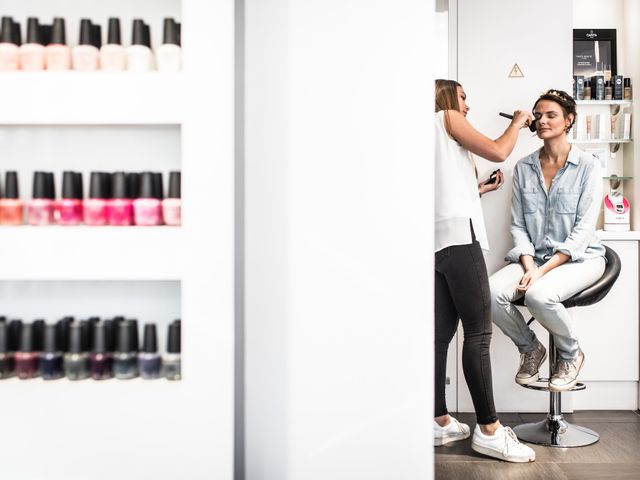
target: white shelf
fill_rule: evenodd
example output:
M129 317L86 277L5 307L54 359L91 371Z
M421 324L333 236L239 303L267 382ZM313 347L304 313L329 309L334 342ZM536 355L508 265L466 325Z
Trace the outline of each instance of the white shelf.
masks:
M0 227L0 235L3 247L0 251L0 280L179 280L182 276L181 265L182 228L166 227L67 227L55 226L45 227L19 226L15 227Z
M604 241L609 240L640 240L640 231L609 231L599 230L596 232L600 240Z
M0 72L0 125L38 125L49 124L94 125L99 124L136 125L140 124L163 125L181 124L183 117L183 75L179 73L146 72L142 73L126 72L17 72Z
M631 106L633 102L632 100L576 100L576 105L612 105Z

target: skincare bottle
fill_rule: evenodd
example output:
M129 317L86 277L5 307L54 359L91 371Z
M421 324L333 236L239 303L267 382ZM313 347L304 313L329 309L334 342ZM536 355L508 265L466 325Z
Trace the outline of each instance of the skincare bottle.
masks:
M632 97L632 93L631 78L624 78L624 99L626 100L630 100L634 97Z
M611 81L605 81L605 95L604 99L607 100L612 100L613 98L613 91L611 83Z
M583 94L584 96L584 100L591 100L591 83L589 80L585 80L584 85L584 90Z
M41 27L39 24L38 19L34 17L30 17L27 21L27 32L26 43L22 44L19 49L20 67L22 70L33 71L40 71L44 69L45 61L45 48L41 36Z
M164 18L163 43L155 50L156 56L157 67L159 71L175 72L181 70L181 48L179 40L178 28L173 18Z
M116 18L109 18L108 23L108 28L107 43L100 48L100 61L101 69L105 71L123 71L126 67L126 53L121 41L120 19Z
M0 71L13 71L19 69L19 45L15 43L16 41L16 36L14 32L15 25L13 21L12 17L4 16L1 21L0 40Z
M130 71L149 71L153 69L153 54L151 50L150 33L148 28L141 19L134 19L132 30L132 40L131 45L126 49L127 57L127 69Z
M69 70L71 67L71 53L70 49L66 44L66 33L65 20L62 18L56 17L53 22L51 43L45 47L45 65L47 70Z
M0 196L0 224L7 225L22 225L23 221L23 204L19 197L17 171L7 171L5 174L5 187L2 198Z
M95 42L93 25L90 19L83 18L85 19L81 19L80 26L79 43L72 49L72 61L74 70L83 71L94 71L98 69L99 51L94 44Z
M611 81L613 90L613 100L623 100L623 76L619 75L613 76Z

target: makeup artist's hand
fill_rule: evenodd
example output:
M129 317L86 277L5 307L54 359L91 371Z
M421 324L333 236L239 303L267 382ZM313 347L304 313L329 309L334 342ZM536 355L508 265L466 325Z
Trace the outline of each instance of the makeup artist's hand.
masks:
M487 183L489 180L482 182L478 185L478 190L481 196L485 193L490 192L496 190L502 186L504 182L504 174L499 169L495 171L495 181L492 183Z
M516 110L513 115L512 124L518 127L519 129L524 128L528 128L531 123L533 122L534 118L530 112L522 110Z

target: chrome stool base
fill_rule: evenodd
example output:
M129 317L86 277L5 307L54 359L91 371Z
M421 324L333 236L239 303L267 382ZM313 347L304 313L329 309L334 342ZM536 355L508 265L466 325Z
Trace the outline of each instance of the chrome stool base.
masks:
M578 447L590 445L599 441L599 434L592 430L581 426L570 424L561 416L549 416L544 420L538 422L519 425L513 428L514 431L519 439L526 442L551 447Z

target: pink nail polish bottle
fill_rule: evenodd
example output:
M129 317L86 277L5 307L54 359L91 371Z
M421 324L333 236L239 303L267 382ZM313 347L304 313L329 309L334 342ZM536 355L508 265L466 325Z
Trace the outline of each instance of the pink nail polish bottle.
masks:
M14 23L12 17L2 17L0 35L0 71L13 71L19 69L19 31L20 25Z
M44 69L44 47L41 32L41 27L36 17L29 17L27 27L27 37L26 42L19 47L19 55L20 69L28 71L40 71Z
M85 222L87 225L98 226L108 225L109 219L109 205L110 175L102 172L91 172L90 183L90 189L89 198L84 203Z
M58 224L68 226L81 225L83 216L82 194L80 190L80 186L82 181L81 174L66 170L63 174L63 181L61 198L57 205Z
M121 37L120 22L118 18L109 18L108 27L108 34L107 43L100 48L100 61L101 69L105 71L122 71L126 69L126 53L124 48L121 43Z
M74 70L83 71L93 71L98 69L99 51L95 46L96 40L94 37L94 27L90 19L83 18L85 19L81 19L80 25L79 44L72 49L72 62Z
M168 196L162 202L164 222L166 225L175 226L181 225L181 172L177 171L170 172Z
M56 17L53 22L51 43L48 44L45 48L45 65L47 70L69 70L71 67L71 53L70 49L66 44L66 37L65 20L62 18Z
M18 180L16 171L7 171L5 175L5 189L3 197L0 200L0 224L7 225L23 225L23 204L19 197Z
M162 221L161 201L158 197L159 195L156 191L156 181L152 172L143 172L141 176L140 196L133 201L134 217L135 224L141 226L151 226L160 225Z
M124 226L132 225L133 221L133 208L129 190L127 187L126 174L123 172L115 172L112 177L112 197L108 201L109 225Z
M53 182L53 175L46 172L39 171L34 173L33 183L32 198L27 207L27 223L30 225L49 225L54 223L54 202L55 196Z

